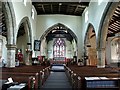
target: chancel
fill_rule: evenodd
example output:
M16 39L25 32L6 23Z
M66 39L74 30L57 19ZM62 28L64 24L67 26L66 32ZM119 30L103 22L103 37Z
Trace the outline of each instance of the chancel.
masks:
M120 90L120 0L106 0L108 1L100 0L46 0L2 0L0 3L0 57L0 89L3 90L52 90L62 89L67 90Z

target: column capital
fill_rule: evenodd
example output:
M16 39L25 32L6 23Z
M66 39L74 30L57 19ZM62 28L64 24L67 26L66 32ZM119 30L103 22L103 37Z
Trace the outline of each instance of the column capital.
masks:
M14 49L16 48L16 45L12 44L6 44L7 49L11 49L9 50Z

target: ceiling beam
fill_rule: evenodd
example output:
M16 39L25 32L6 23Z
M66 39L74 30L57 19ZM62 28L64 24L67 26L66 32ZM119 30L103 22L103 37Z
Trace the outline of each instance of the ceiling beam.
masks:
M51 3L50 7L51 5L51 11L53 14L53 7Z
M45 12L44 5L42 5L42 9L45 14Z
M120 29L114 33L110 33L106 35L109 37L116 36L114 35L120 32Z
M84 2L63 2L65 1L61 2L42 2L38 1L40 2L32 2L34 6L35 5L39 3L40 4L45 4L43 5L48 4L59 4L60 3L65 4L78 5L84 6L88 6L89 4L86 2L82 3Z
M115 22L114 25L120 26L120 22Z
M112 25L109 26L112 28L114 28L119 29L120 27L120 26L112 24Z
M110 21L109 25L116 23L117 21L120 22L120 18L116 18L118 17L114 18Z
M61 8L61 3L59 3L58 11L60 14Z
M114 29L108 28L108 30L112 32L117 33L117 31L112 30Z
M76 13L78 9L78 5L77 5L75 10L74 13L75 14Z
M107 29L111 29L116 32L118 29L119 28L110 27Z

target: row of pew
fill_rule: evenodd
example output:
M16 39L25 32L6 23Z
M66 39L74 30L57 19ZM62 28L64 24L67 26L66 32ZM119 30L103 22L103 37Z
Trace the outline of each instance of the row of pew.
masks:
M2 76L1 78L0 76L0 80L6 80L11 77L12 78L14 82L21 83L26 83L27 90L38 90L38 88L42 88L42 86L46 80L50 73L50 66L46 67L42 66L29 66L27 67L28 66L24 67L12 68L2 68L2 72L0 72L0 73Z
M103 74L98 74L100 75L96 74L90 74L90 72L86 72L89 74L85 75L82 75L78 74L83 72L75 72L77 71L81 68L76 67L78 68L71 70L71 68L65 65L64 68L65 66L65 71L67 76L69 80L71 85L72 85L73 90L120 90L120 75L118 74L105 74L107 75Z

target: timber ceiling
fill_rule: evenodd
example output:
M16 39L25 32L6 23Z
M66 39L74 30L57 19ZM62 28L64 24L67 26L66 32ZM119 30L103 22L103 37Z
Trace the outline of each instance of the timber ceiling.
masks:
M89 6L89 2L83 2L83 0L80 1L82 2L34 2L34 0L32 0L33 2L32 3L34 6L36 10L38 15L51 14L57 14L70 15L81 16L85 8ZM91 0L86 0L89 1Z
M88 3L86 2L70 2L72 3L68 2L63 2L65 3L58 2L50 3L52 2L32 2L36 9L38 13L38 15L49 14L58 14L71 15L80 16L85 8L86 7L89 5L89 1ZM110 37L111 37L120 32L120 6L119 4L115 11L113 15L109 24L108 32L107 36ZM5 16L2 10L2 7L0 7L0 35L7 37L7 32L6 23ZM67 35L70 33L67 34L66 32L57 31L59 32L54 33L50 33L49 36L52 34L54 35L51 36L56 37L58 37L54 34L62 34L65 35L62 37L71 37L71 35ZM26 32L19 31L19 35L18 36L22 35ZM69 38L67 39L71 39L73 38ZM24 28L22 27L21 27L22 29ZM61 5L59 4L61 3ZM48 5L48 9L47 7ZM77 13L78 12L80 13Z
M86 7L90 6L89 5L90 0L86 0L89 2L82 2L85 0L77 0L77 2L64 2L66 1L62 2L34 2L34 0L33 0L32 4L33 4L36 10L38 15L44 15L55 14L68 15L77 16L81 16ZM54 38L65 38L70 41L74 40L73 39L73 35L69 32L65 32L67 31L63 28L65 27L62 27L58 25L58 26L53 29L55 30L53 30L48 34L46 38L47 40L48 41L53 39ZM54 31L56 32L51 32ZM60 1L62 0L58 0Z
M46 39L49 43L50 40L53 40L53 38L66 38L67 40L72 42L74 35L71 34L69 30L68 30L64 27L63 27L59 24L51 30L46 37Z
M109 37L116 36L114 35L120 32L120 4L119 4L114 13L109 24L108 32L107 36Z

